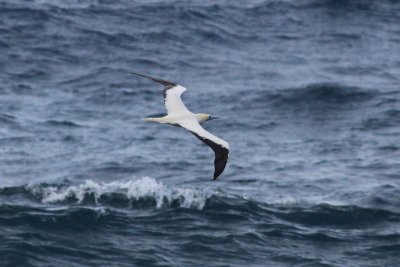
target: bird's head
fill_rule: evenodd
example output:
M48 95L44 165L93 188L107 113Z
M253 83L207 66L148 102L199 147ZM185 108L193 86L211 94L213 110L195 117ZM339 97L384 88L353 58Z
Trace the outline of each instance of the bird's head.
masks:
M200 113L195 115L197 116L197 117L200 123L211 120L216 119L220 118L219 117L210 115L211 114Z

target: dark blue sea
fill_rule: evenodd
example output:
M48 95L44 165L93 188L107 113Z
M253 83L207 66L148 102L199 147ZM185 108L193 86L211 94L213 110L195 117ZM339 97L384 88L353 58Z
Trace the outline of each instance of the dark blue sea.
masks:
M0 0L0 266L251 266L400 267L400 2L395 0L290 0L218 1L70 0ZM212 181L214 155L211 149L182 128L144 122L143 117L165 111L161 85L130 74L131 70L176 82L188 88L182 99L191 111L213 114L221 119L204 123L206 129L230 143L231 150L228 165L218 180Z

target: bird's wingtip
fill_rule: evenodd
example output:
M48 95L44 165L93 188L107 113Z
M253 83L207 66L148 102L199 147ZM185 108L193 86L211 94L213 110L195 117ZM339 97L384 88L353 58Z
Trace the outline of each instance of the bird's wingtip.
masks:
M146 75L134 72L131 71L130 74L140 76L148 78L147 77Z
M165 86L174 86L178 85L176 83L165 80L158 78L153 77L146 75L134 72L129 72L133 75L135 75L147 78L164 85Z

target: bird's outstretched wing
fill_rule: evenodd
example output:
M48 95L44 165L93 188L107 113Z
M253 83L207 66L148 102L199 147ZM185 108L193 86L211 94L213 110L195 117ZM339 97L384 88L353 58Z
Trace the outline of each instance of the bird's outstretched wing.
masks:
M224 170L228 160L229 148L229 144L225 141L210 133L203 128L198 122L194 120L185 119L177 122L182 127L186 129L204 143L211 147L215 154L214 167L215 167L214 176L214 180L217 179Z
M169 115L178 114L191 113L184 104L181 99L181 96L184 91L188 90L184 87L172 82L149 76L137 73L132 72L132 74L144 77L150 79L163 85L164 85L163 93L164 97L164 101L168 114Z

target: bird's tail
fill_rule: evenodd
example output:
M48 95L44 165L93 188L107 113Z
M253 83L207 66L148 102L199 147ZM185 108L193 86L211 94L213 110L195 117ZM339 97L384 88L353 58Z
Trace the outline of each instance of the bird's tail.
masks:
M153 122L158 122L162 123L163 121L163 117L167 116L168 115L164 113L160 113L158 114L154 114L147 116L144 118L143 119L144 121Z
M161 123L162 122L162 118L155 118L147 117L142 119L143 121L152 122L157 122Z

